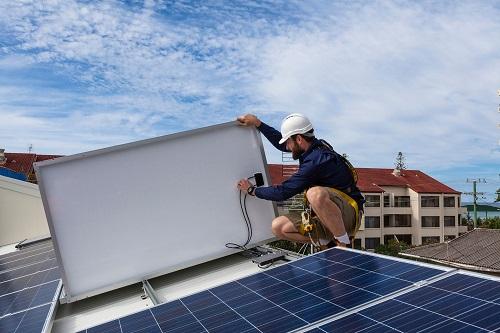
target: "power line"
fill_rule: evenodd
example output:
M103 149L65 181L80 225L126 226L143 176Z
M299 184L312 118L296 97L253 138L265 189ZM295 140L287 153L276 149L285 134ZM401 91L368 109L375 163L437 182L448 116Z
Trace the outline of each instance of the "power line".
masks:
M472 195L473 197L474 211L474 229L477 228L477 205L478 195L482 195L481 196L485 194L484 192L477 192L477 183L486 183L486 180L483 178L471 179L467 178L467 183L473 183L473 192L466 192L462 194L467 195Z

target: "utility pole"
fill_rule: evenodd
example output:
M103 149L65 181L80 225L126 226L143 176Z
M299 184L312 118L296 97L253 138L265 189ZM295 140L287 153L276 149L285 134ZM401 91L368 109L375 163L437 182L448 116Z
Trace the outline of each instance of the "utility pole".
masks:
M466 192L463 194L468 195L472 195L473 197L474 217L473 222L474 220L474 229L477 228L477 201L478 195L483 195L486 193L482 192L477 192L477 183L486 183L486 180L483 178L471 179L467 178L467 183L473 183L473 192Z

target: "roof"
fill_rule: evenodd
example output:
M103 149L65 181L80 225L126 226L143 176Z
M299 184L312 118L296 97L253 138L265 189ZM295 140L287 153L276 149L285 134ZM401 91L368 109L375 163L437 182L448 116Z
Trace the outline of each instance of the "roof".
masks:
M4 153L6 158L6 163L0 166L9 169L15 172L25 174L27 177L33 170L33 163L47 160L56 158L62 155L41 155L30 153Z
M390 186L410 188L417 193L432 193L461 194L459 192L418 170L403 170L400 176L393 174L394 169L370 168L356 168L358 175L358 186L362 192L370 192L381 193L386 191L381 186ZM284 176L282 170L283 165L279 164L269 164L269 169L271 177L271 181L273 185L280 184L290 176ZM286 168L293 168L297 170L298 166L285 165Z
M470 269L488 271L500 273L500 239L500 230L496 229L476 229L446 243L433 244L416 247L405 251L401 254L428 259L455 266L469 266Z

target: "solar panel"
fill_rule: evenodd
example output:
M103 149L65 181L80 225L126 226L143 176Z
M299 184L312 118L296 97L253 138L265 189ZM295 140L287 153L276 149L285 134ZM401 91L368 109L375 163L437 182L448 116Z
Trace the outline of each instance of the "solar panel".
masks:
M302 328L324 319L412 286L417 282L441 275L451 269L440 269L396 259L388 259L351 250L339 249L332 249L275 268L213 288L89 329L83 332L134 332L138 330L149 332L286 332Z
M337 320L332 321L308 332L327 332L350 331L373 332L389 331L400 332L484 332L499 331L500 325L500 281L458 273L383 302Z
M4 333L25 332L43 332L47 330L55 308L62 285L51 242L44 242L28 246L20 250L0 256L0 332Z

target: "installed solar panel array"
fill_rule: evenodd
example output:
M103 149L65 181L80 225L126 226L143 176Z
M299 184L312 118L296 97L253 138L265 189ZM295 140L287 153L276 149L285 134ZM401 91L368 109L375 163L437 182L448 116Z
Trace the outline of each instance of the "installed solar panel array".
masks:
M459 274L455 270L437 268L396 259L391 259L350 250L332 249L267 271L238 280L88 329L84 332L128 333L133 332L273 332L305 331L316 332L369 332L437 330L459 330L468 331L494 330L500 328L499 303L500 282Z
M50 327L50 323L61 287L61 282L58 267L51 241L48 241L29 246L21 250L0 256L0 332L5 333L17 332L21 333L44 332Z

